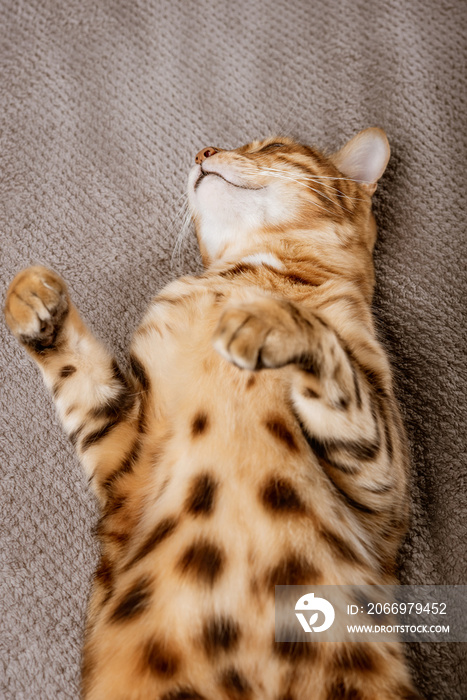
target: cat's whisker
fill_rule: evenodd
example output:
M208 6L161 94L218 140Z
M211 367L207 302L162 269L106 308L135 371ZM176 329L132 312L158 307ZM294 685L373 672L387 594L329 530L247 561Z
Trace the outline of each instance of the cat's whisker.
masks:
M353 182L357 184L367 184L367 181L359 179L352 178L339 176L326 176L315 174L312 179L321 180L340 180L344 181ZM269 166L255 166L255 170L251 170L252 174L254 172L258 173L262 170L266 170ZM277 170L277 172L285 172L282 170Z
M353 197L345 193L341 190L325 182L321 182L322 179L330 179L319 175L311 176L303 175L303 178L310 181L321 185L326 187L331 190L335 191L337 194L347 198L352 201L363 201L362 198L357 197ZM351 181L357 183L358 181L347 178L330 178L335 179Z
M172 252L171 259L171 268L175 266L177 257L179 263L181 262L182 252L190 232L192 216L188 206L188 196L185 194L180 197L182 202L178 210L172 220L172 227L176 228L175 241Z
M317 178L321 179L340 180L354 182L358 184L362 184L367 182L364 180L360 180L352 178L336 176L326 176L316 175Z
M329 201L334 204L333 200L330 197L309 185L305 183L300 179L298 179L289 175L284 175L279 172L274 172L268 171L268 174L279 179L289 180L303 186L312 191L323 197Z
M161 240L167 241L171 238L174 228L179 232L180 226L180 221L184 219L184 213L188 205L186 192L182 192L174 201L174 210L165 229L161 233Z
M294 182L311 190L323 197L327 199L333 204L336 202L333 200L324 193L304 183L303 179L325 186L334 191L343 198L347 198L351 201L364 201L360 198L355 198L348 195L326 183L322 183L309 176L304 175L300 175L300 179L296 179L286 171L265 166L257 166L253 169L246 168L247 172L254 175L262 173L265 173L275 177ZM341 202L339 202L341 208L350 213L350 210ZM326 208L325 211L330 212Z
M326 183L321 183L319 179L320 175L314 176L301 175L300 177L314 183L322 185L336 192L337 194L347 198L352 201L362 201L362 198L356 198L346 194L340 190ZM260 166L261 170L272 174L274 172L281 173L285 172L278 169L271 168L267 166L266 167Z
M308 185L302 181L291 176L287 174L282 171L269 171L268 169L264 169L263 172L266 172L273 177L287 181L295 182L295 183L307 188L322 196L333 204L334 204L333 200L318 190ZM314 205L327 213L331 213L331 210L315 202L313 202Z

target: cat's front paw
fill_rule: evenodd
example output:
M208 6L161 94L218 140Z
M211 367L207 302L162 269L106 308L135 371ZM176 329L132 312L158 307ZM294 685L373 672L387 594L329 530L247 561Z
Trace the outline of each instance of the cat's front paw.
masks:
M215 331L213 341L214 348L225 358L242 369L257 370L264 368L275 368L284 366L293 360L300 334L300 330L289 309L289 304L267 299L262 299L251 303L239 305L228 309L224 312Z
M69 304L67 289L63 280L53 271L41 266L33 266L18 273L11 283L7 293L4 310L6 322L13 333L19 340L23 344L36 352L41 352L54 346L68 312Z

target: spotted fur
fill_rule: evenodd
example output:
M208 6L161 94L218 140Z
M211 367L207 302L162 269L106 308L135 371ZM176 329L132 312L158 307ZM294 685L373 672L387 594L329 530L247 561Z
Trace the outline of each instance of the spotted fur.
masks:
M103 550L91 597L83 660L83 699L92 700L393 700L416 697L398 645L276 643L274 636L274 593L276 585L392 583L397 550L407 522L407 460L404 434L395 401L388 361L376 338L370 308L374 283L372 255L376 232L370 198L390 156L386 138L379 129L368 129L330 156L286 138L267 139L230 151L210 147L200 152L188 182L190 207L206 271L171 283L151 304L132 341L127 374L85 326L60 276L39 266L19 272L9 289L4 310L9 327L40 367L66 431L76 449L103 511L97 530Z

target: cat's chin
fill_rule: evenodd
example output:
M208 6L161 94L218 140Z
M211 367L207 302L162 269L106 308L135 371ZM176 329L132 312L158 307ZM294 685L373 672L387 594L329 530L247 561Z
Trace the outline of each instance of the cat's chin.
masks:
M265 185L260 185L250 181L231 164L223 162L219 159L213 158L205 162L201 165L197 165L191 170L188 183L189 191L196 192L200 185L209 179L216 178L235 188L255 191L265 189Z
M196 190L203 180L209 177L216 177L222 180L227 183L227 184L237 188L249 190L255 190L266 189L262 186L256 186L244 184L235 181L217 171L206 171L202 169L194 185L194 190Z
M236 173L227 168L222 168L222 172L217 172L217 168L210 171L197 165L190 172L188 184L189 205L193 217L198 223L198 232L199 236L207 248L211 257L217 257L219 250L233 241L240 241L252 230L261 228L265 221L264 216L266 204L265 194L267 188L250 186L237 181Z

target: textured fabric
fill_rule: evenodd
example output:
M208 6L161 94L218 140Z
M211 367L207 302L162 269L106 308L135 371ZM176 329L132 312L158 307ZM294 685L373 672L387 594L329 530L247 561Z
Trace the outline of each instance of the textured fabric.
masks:
M362 128L376 124L386 129L394 154L374 200L380 233L376 250L377 290L374 304L381 336L394 363L399 394L413 454L413 524L403 549L401 577L405 583L466 583L466 517L465 458L466 328L465 72L466 4L461 0L315 0L158 0L0 0L0 177L1 295L17 270L38 261L62 273L83 316L123 363L129 339L151 295L176 276L199 270L199 257L193 239L183 244L181 257L173 254L181 224L186 175L198 149L211 144L229 148L272 132L284 132L327 149L337 147ZM6 698L77 698L85 607L98 549L92 534L98 511L70 445L63 435L39 373L2 324L0 450L1 567L0 596L0 696ZM467 697L465 646L453 644L413 646L410 654L419 688L427 698L458 700Z

